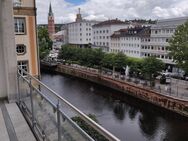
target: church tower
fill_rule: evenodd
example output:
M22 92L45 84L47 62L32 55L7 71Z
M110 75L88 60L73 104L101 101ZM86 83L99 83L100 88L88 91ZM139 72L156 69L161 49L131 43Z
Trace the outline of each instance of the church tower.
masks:
M81 11L80 7L78 10L78 14L76 16L76 22L81 22L82 20L82 16L80 11Z
M48 20L48 30L49 36L52 40L53 38L53 34L55 34L55 30L54 19L54 15L52 11L51 2L49 6Z

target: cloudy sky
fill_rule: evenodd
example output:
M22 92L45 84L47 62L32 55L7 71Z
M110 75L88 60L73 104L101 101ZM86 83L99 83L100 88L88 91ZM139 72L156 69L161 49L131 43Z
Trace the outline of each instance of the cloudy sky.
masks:
M41 24L47 23L47 16L49 8L49 5L50 1L52 5L52 9L54 13L55 19L55 23L64 23L71 22L75 20L75 15L78 11L79 6L81 8L81 12L84 18L90 20L104 20L116 18L123 20L128 19L142 18L149 19L158 19L175 17L188 16L188 0L41 0L36 0L37 4L37 10L38 16L37 14L38 23Z

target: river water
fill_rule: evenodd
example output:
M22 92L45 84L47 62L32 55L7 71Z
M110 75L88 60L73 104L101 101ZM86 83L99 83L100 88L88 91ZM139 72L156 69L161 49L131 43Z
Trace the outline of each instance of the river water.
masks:
M101 125L123 141L188 141L188 120L177 115L147 103L141 101L131 97L127 96L122 97L123 94L108 88L83 80L73 77L56 74L51 74L43 71L42 76L42 81L48 86L54 90L67 100L85 113L88 114L94 114Z

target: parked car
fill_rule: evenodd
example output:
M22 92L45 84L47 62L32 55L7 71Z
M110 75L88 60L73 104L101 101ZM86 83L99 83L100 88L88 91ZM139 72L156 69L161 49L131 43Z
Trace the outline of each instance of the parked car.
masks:
M185 80L188 81L188 76L185 76Z

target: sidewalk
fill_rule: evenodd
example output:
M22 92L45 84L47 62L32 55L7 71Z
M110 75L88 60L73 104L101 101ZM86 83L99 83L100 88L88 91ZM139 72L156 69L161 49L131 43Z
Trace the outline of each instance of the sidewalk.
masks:
M5 141L36 141L36 140L28 125L18 107L15 103L7 104L9 103L4 103L4 101L0 101L0 140Z

